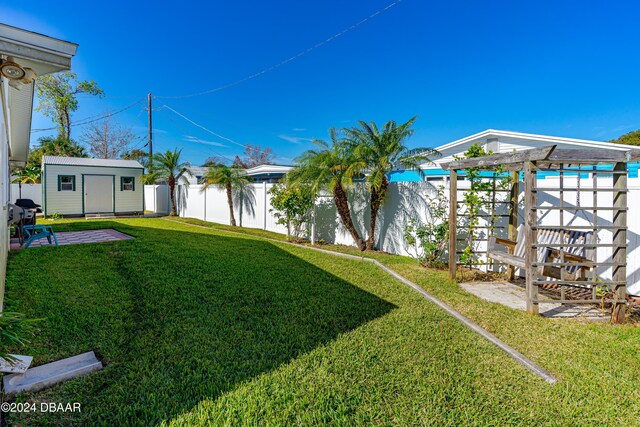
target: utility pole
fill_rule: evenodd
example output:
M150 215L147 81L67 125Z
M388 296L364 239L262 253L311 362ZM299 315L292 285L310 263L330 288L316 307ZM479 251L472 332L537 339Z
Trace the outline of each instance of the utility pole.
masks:
M150 92L148 95L148 140L149 164L148 168L150 173L152 172L153 162L153 145L152 110L152 95Z

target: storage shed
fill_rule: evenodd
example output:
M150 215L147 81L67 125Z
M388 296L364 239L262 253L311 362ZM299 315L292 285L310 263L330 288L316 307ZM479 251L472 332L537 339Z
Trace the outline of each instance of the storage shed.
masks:
M144 168L139 162L131 160L78 158L68 157L43 156L42 163L42 172L43 210L45 217L57 213L67 216L80 216L92 214L138 214L144 211L144 190L141 178L144 172Z

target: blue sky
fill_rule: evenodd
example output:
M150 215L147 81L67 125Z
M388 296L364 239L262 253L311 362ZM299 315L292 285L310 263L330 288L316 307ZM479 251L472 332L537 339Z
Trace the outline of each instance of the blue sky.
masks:
M219 138L190 124L165 108L154 115L156 151L181 146L188 160L198 165L215 152L231 158L243 150L238 144L257 144L273 148L279 163L290 163L294 157L311 146L310 139L326 137L328 128L354 125L357 120L404 120L419 115L411 146L436 146L490 128L599 140L609 139L640 127L640 31L640 5L631 1L460 1L436 2L405 0L350 32L266 74L218 92L190 98L168 99L159 96L185 95L221 86L269 67L332 36L389 4L393 0L308 2L273 0L266 2L239 0L164 5L118 1L102 2L99 9L78 1L25 3L0 6L1 22L73 41L80 45L72 67L82 79L94 79L106 90L107 98L97 100L81 96L81 107L74 117L79 119L130 104L150 92L160 97L154 100L155 107L168 106L227 139ZM146 118L140 104L115 117L142 136L146 131ZM32 128L51 127L49 120L36 114ZM79 137L83 130L76 126L73 137ZM44 133L33 133L34 140Z

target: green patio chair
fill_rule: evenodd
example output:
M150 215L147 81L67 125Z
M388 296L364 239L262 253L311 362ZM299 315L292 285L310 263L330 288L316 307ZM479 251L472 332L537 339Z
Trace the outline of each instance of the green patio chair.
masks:
M47 239L49 244L55 242L55 246L58 246L57 238L54 231L52 227L47 225L26 225L22 227L24 238L21 247L28 248L33 241L45 238Z

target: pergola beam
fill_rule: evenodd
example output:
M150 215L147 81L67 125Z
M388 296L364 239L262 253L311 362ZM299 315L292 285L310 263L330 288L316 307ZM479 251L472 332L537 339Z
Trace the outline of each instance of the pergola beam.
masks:
M498 166L505 166L513 164L519 164L520 169L523 163L547 159L555 149L556 145L510 153L504 153L474 158L464 159L440 164L441 168L445 170L459 170L471 168L490 168Z
M627 162L631 155L631 151L620 151L595 148L597 149L559 149L554 151L546 160L557 163L572 164L591 164L606 163Z
M524 163L535 162L538 169L555 169L555 165L563 164L568 165L594 165L602 163L626 163L640 160L640 150L629 150L625 151L600 149L556 149L555 145L523 151L497 154L442 163L441 168L445 170L462 170L472 168L493 169L499 166L505 171L522 171Z

